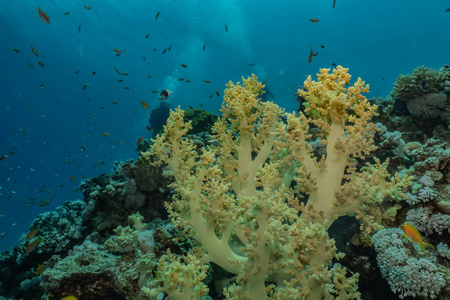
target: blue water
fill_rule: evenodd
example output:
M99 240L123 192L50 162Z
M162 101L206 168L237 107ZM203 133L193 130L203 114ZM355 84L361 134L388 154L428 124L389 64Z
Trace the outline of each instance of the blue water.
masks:
M201 106L214 113L220 108L222 98L215 96L215 90L222 92L227 82L254 73L264 80L275 97L274 101L288 110L298 109L294 94L307 76L334 63L348 67L354 78L361 77L372 87L369 97L384 97L389 94L398 74L411 74L414 68L422 65L438 68L449 62L450 44L448 33L450 26L450 12L445 13L449 1L434 1L429 4L417 0L389 1L337 0L333 9L332 0L298 1L287 0L271 1L258 0L236 1L155 0L149 1L0 1L0 123L1 127L0 154L9 156L0 163L0 252L18 243L34 217L71 199L83 199L77 188L82 178L110 172L114 162L134 158L138 155L135 145L139 136L152 137L147 128L149 111L141 107L140 101L146 101L152 109L159 105L158 94L164 88L170 88L174 94L167 100L170 105L184 108ZM49 25L41 21L34 8L40 6L50 17ZM310 44L318 55L308 64ZM39 58L32 53L30 44L39 51ZM190 79L191 83L176 81L179 77ZM118 57L112 48L120 49L123 53ZM43 206L37 205L51 199L53 203ZM316 24L309 22L310 17L320 19ZM162 51L171 45L171 50L162 55ZM130 75L119 75L113 68ZM38 66L38 60L45 63L45 67ZM12 48L20 49L20 53L13 52ZM155 22L157 11L161 15ZM187 63L188 69L179 65ZM84 5L92 7L89 11Z

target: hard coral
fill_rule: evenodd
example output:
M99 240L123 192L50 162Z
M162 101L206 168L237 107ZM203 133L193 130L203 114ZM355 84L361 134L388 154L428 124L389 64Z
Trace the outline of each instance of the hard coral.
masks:
M408 112L417 117L424 118L440 117L445 122L447 121L446 108L449 104L448 94L446 83L450 78L450 68L447 66L443 67L438 71L432 68L428 68L421 66L413 71L413 74L409 75L400 75L397 79L394 85L394 88L391 94L394 99L407 102Z
M85 241L82 246L77 246L71 251L67 257L55 263L52 263L42 274L43 281L41 285L47 293L51 293L57 300L65 296L74 295L79 299L125 299L127 295L134 294L137 286L137 277L133 280L133 276L138 273L134 262L128 262L118 256L115 256L100 249L100 246L89 241Z
M409 111L412 115L427 118L438 117L443 111L446 106L447 100L447 95L442 92L438 93L431 93L419 96L415 98L411 99L407 102L407 107Z
M403 233L400 229L383 229L378 232L372 237L372 241L378 254L377 259L382 275L387 281L391 287L393 293L397 293L402 300L405 296L419 297L429 297L432 299L436 298L446 283L434 259L432 258L416 258L407 250L402 239Z
M414 70L411 75L400 75L394 84L394 88L391 94L394 99L398 99L406 102L412 99L431 93L437 93L443 91L445 88L445 81L450 79L450 69L445 67L442 68L438 71L435 69L422 66Z

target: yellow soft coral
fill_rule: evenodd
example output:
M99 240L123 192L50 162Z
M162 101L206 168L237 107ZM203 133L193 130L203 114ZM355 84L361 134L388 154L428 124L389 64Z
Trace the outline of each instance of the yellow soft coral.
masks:
M228 299L301 298L316 299L338 297L358 298L359 294L356 290L357 274L346 279L346 269L332 263L332 259L341 257L327 231L333 222L341 215L355 215L362 220L362 228L371 232L377 230L377 219L363 218L368 213L377 215L378 204L387 196L402 196L400 189L406 182L395 176L389 180L385 164L368 165L362 169L355 168L355 158L362 159L376 148L373 141L374 125L369 120L375 114L376 106L370 104L362 94L369 89L360 78L352 86L348 86L351 79L347 69L338 66L331 74L328 69L321 69L317 82L308 78L299 94L306 99L306 114L286 113L274 103L259 101L263 86L254 75L236 84L228 83L221 111L223 115L213 127L213 139L218 142L198 150L190 139L184 137L192 125L183 122L183 111L179 108L171 112L163 133L153 141L151 152L143 155L148 158L153 155L160 159L155 164L168 164L167 174L173 176L175 180L171 185L175 193L172 201L166 205L173 223L196 241L200 250L195 252L197 259L185 259L188 269L196 273L204 263L213 262L229 272L238 275L235 284L224 291ZM321 145L327 151L325 155L317 157L311 144L311 124L320 129ZM178 266L182 261L172 254L164 258L163 269L170 270L169 265ZM173 290L167 281L163 288ZM366 184L379 184L381 189ZM298 199L296 195L303 195L304 199ZM181 295L178 299L190 299Z

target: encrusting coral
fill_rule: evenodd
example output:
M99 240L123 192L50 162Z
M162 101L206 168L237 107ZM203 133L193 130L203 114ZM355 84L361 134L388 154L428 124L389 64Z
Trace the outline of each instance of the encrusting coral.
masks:
M232 274L237 274L234 284L225 288L223 292L227 299L302 299L356 299L361 297L357 289L358 273L348 276L347 269L331 260L342 257L326 231L339 216L354 215L360 222L364 234L370 235L379 229L382 216L377 205L386 197L405 198L402 190L409 182L411 178L401 178L396 174L390 176L387 171L388 162L382 163L375 159L375 163L358 168L356 162L362 160L376 148L373 141L375 126L370 120L377 107L369 103L362 93L368 92L368 86L359 78L351 87L348 69L339 66L330 73L328 69L321 69L317 82L308 77L298 94L306 100L305 113L286 113L273 102L260 102L263 86L254 75L236 84L228 83L221 111L223 115L212 128L214 142L199 151L186 135L192 125L183 121L184 113L180 108L172 111L162 134L157 136L150 151L142 154L146 158L157 156L156 165L167 165L166 174L173 176L175 180L171 185L175 193L172 202L165 204L175 226L197 242L197 246L188 254L181 257L169 254L159 260L159 279L142 290L153 297L164 291L173 299L199 298L208 292L203 282L206 272L205 264L213 262ZM322 146L326 148L326 154L317 158L311 145L311 128L319 129ZM190 273L189 280L180 281L179 272Z

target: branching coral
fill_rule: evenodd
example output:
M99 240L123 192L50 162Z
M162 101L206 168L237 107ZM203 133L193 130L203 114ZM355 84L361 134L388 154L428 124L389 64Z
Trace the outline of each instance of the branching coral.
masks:
M214 125L212 138L218 142L197 151L192 141L185 137L192 125L183 121L184 112L179 108L171 113L163 134L157 136L150 152L142 155L148 158L153 155L159 158L157 165L168 164L167 174L176 178L171 186L175 192L172 202L166 206L174 224L197 241L198 245L193 253L197 257L186 256L181 260L171 255L163 256L159 265L166 272L178 272L182 260L194 275L190 280L190 284L202 282L204 276L200 269L205 263L213 262L237 276L235 284L225 289L224 293L228 299L302 298L315 299L341 299L360 298L356 288L358 274L346 278L346 268L332 263L332 259L341 257L327 231L333 222L341 215L356 215L364 231L369 234L379 229L378 219L381 215L377 205L386 197L405 197L401 190L409 181L396 175L390 177L387 171L387 162L370 164L359 170L355 167L355 159L362 159L376 148L373 141L374 124L369 121L377 109L361 94L368 91L368 86L359 78L351 87L348 69L338 66L335 70L321 69L317 82L308 77L299 93L307 102L305 114L286 113L274 103L259 101L263 86L254 75L240 83L228 83L221 111L223 116ZM179 283L164 281L161 287L174 299L190 299L191 296L183 293L189 287ZM321 144L326 148L326 155L315 157L310 144L310 125L320 129Z

